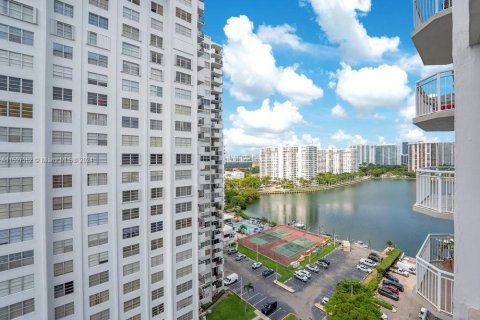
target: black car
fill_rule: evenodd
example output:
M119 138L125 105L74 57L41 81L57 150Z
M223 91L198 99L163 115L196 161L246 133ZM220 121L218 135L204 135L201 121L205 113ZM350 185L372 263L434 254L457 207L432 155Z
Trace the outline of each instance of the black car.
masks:
M377 263L380 263L381 261L381 259L375 255L370 254L368 257L368 259L369 259Z
M404 291L404 289L403 285L397 282L388 280L384 280L381 282L385 285L389 285L393 286L397 288L402 292Z
M234 254L238 252L238 250L234 248L228 248L227 253L229 255L230 255Z
M274 302L271 302L264 304L261 310L263 314L267 315L267 316L271 314L276 310L277 306L277 302L276 301L272 301Z
M378 293L383 296L387 297L393 300L397 301L399 300L399 296L390 291L383 288L378 288Z
M267 277L273 274L274 272L274 270L270 269L266 269L262 271L262 275L263 277Z
M329 266L330 266L330 262L328 260L324 259L320 259L316 262L322 262L328 265Z
M369 255L375 256L376 257L381 260L382 260L382 257L377 253L372 251Z
M389 280L395 282L399 283L399 279L394 276L391 274L387 272L387 273L384 274L384 277Z
M317 261L317 265L322 268L324 269L328 269L329 267L330 266L326 263L322 261Z

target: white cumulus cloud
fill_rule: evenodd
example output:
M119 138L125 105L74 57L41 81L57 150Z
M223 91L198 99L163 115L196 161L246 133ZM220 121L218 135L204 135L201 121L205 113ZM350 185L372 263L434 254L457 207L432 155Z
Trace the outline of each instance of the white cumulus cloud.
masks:
M336 118L345 118L347 117L347 113L343 107L341 105L337 104L331 110L331 115Z
M293 67L288 67L281 70L281 75L278 83L277 84L277 90L283 95L289 97L294 101L300 104L305 104L310 102L323 96L323 90L315 85L312 80L305 76L306 75L296 73L295 68Z
M325 33L327 38L331 43L338 44L344 52L344 58L349 61L357 61L363 59L376 59L380 58L387 52L397 52L400 41L399 37L388 37L384 36L378 37L373 37L368 34L366 29L359 20L359 16L364 15L371 11L371 0L309 0L316 14L318 24Z
M452 65L439 65L425 66L422 61L418 53L415 54L402 56L396 63L396 65L411 74L414 74L422 78L429 76L437 72L452 69Z
M299 36L295 34L296 28L288 24L285 24L276 26L264 25L260 25L257 32L258 37L264 42L274 45L285 45L290 47L293 49L301 51L307 51L311 48L309 45L303 42Z
M367 143L367 139L363 138L361 135L357 134L349 134L344 131L344 130L339 129L338 131L334 133L331 137L332 140L339 142L346 142L350 144L350 145L359 144L365 144Z
M336 76L337 80L336 89L336 94L356 108L370 110L376 107L381 107L396 106L406 98L411 90L408 85L408 77L406 72L397 66L384 64L377 67L366 67L355 70L349 65L342 63L342 69L336 71Z

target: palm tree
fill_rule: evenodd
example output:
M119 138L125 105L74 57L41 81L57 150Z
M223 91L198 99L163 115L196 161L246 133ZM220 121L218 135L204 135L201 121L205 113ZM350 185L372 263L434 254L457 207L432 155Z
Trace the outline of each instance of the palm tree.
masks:
M387 240L386 242L388 247L392 247L393 246L393 242L391 240Z
M250 282L248 283L243 286L243 290L247 292L248 294L251 290L252 291L254 292L255 290L254 285Z
M238 229L238 232L242 234L246 234L245 233L247 229L246 226L242 224Z

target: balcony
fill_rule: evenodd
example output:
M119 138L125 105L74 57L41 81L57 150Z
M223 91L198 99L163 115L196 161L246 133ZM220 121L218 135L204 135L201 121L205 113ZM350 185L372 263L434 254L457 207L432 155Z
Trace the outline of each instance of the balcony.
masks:
M455 96L454 83L454 73L452 69L447 71L439 72L416 83L416 116L413 120L413 123L425 131L454 131Z
M439 218L448 219L453 219L454 207L455 175L454 169L450 167L435 168L421 169L417 170L416 195L416 202L413 207L413 210L418 212Z
M444 65L453 63L452 54L452 0L413 0L414 30L411 37L424 64L427 65Z
M419 251L416 258L417 263L416 270L416 291L424 305L429 305L434 308L434 315L442 319L451 319L453 311L454 264L454 239L453 235L447 234L429 234Z

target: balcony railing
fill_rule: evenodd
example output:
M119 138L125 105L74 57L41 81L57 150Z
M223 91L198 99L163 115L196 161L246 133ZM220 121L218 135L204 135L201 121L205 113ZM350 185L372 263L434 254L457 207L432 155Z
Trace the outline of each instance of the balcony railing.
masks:
M422 116L434 113L442 112L455 109L454 73L452 69L444 72L439 72L416 83L416 116Z
M414 208L426 209L428 211L449 217L454 213L454 202L455 180L455 173L453 167L439 167L437 168L417 169L416 196L416 202Z
M435 307L437 311L444 313L451 317L453 310L453 300L454 272L453 268L454 262L454 237L450 234L429 234L419 251L416 258L417 263L416 272L416 290L419 295L425 299Z
M414 0L413 3L414 25L415 29L416 29L425 22L429 20L433 16L443 11L452 7L452 0Z

